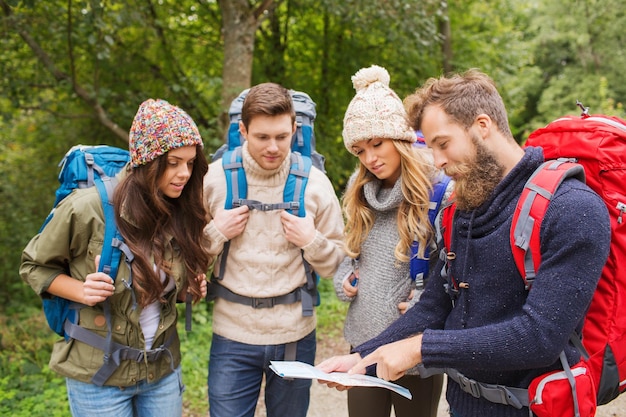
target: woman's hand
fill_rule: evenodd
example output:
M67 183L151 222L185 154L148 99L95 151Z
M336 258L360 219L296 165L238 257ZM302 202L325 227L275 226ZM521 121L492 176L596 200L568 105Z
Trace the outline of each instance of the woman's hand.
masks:
M199 283L199 288L201 293L201 297L202 299L206 298L207 292L207 286L208 284L206 278L206 274L201 274L196 277L196 279Z
M113 279L108 275L102 272L96 272L87 275L83 284L83 292L82 296L84 305L93 306L96 304L105 300L113 294L115 289ZM95 260L96 270L99 268L100 256L98 255Z
M342 287L345 295L348 297L354 297L357 295L358 291L358 279L353 272L345 279L344 279Z
M410 292L409 296L405 302L401 302L398 304L398 308L400 312L401 315L405 314L408 309L410 305L410 301L413 299L415 294L415 290L414 289Z

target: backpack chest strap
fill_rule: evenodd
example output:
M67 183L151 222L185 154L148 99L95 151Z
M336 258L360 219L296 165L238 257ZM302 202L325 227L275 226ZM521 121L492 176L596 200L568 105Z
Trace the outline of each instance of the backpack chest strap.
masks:
M236 199L238 200L233 200L232 204L233 208L238 207L244 206L248 206L252 210L266 211L283 210L299 210L300 206L299 202L294 201L290 202L274 203L264 203L256 200L240 199Z

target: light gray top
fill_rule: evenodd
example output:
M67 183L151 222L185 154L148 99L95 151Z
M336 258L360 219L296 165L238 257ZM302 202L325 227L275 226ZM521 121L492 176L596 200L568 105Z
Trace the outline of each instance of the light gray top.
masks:
M399 206L403 199L401 188L402 179L399 177L393 188L382 188L382 182L376 179L364 185L364 197L374 212L375 220L372 228L362 245L358 266L359 271L358 294L354 297L347 297L342 289L343 281L352 269L352 259L346 256L334 276L335 291L339 299L350 303L344 326L344 335L347 342L354 347L378 335L400 316L397 304L407 300L413 287L410 277L410 262L400 262L395 258L394 253L399 237L396 219ZM451 191L452 180L444 197L445 203ZM411 306L418 301L421 291L410 302ZM347 186L352 186L352 177Z

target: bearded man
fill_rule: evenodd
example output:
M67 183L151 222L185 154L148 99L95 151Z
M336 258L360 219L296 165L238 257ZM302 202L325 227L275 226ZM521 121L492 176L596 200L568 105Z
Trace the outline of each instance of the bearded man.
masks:
M551 370L563 369L558 355L564 351L570 366L578 363L580 356L577 349L569 343L569 336L580 327L609 252L610 230L608 213L600 197L579 180L571 178L564 181L553 197L541 226L541 264L530 292L526 288L513 259L510 241L510 230L515 207L527 180L545 160L541 148L521 148L514 139L509 127L504 103L493 81L486 75L474 69L463 74L431 80L404 101L413 128L421 130L437 164L455 181L456 212L452 221L451 246L431 272L426 289L417 304L378 336L353 349L353 354L329 358L318 366L325 371L371 372L386 380L397 380L407 370L417 365L423 377L433 368L455 369L468 378L482 383L526 389L533 378ZM520 408L486 399L474 384L449 378L446 396L452 417L524 417L530 415L527 405ZM451 287L441 274L446 262L458 285L458 291L446 291Z

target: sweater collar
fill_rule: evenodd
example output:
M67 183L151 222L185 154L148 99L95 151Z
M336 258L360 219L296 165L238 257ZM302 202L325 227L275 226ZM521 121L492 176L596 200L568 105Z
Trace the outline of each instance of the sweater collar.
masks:
M246 179L249 184L261 184L267 186L273 186L285 184L290 168L291 155L290 151L279 167L273 170L267 170L261 167L254 159L251 155L248 149L248 143L244 142L242 149L242 161L246 175Z
M402 178L400 175L392 188L383 188L382 185L383 185L382 181L374 177L371 181L366 183L363 189L365 198L370 207L376 211L386 211L398 208L403 199L402 188L401 190Z

